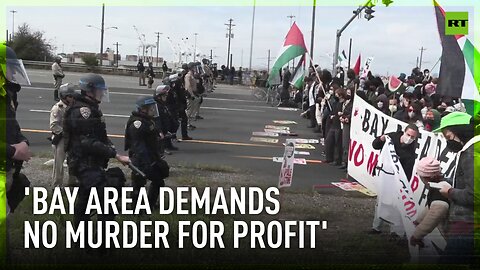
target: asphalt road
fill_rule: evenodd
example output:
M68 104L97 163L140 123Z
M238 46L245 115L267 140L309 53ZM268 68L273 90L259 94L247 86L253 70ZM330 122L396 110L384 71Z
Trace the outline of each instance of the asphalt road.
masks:
M247 87L224 85L218 85L217 89L204 100L200 113L205 119L194 122L198 129L189 132L194 141L180 142L176 144L181 150L166 158L172 164L202 164L230 166L251 173L261 184L277 185L281 163L272 162L272 157L282 157L284 148L282 144L287 137L282 136L278 137L279 142L274 144L249 141L254 131L263 131L265 125L275 125L272 120L289 120L296 121L297 125L289 125L292 131L300 135L295 138L314 139L319 139L318 135L307 128L307 120L300 117L299 112L279 110L254 99ZM33 86L23 87L19 95L20 104L17 116L24 133L29 138L33 152L45 153L51 150L50 142L46 139L49 135L49 111L54 103L53 96L52 76L50 71L36 70L27 70ZM123 150L123 141L124 127L130 113L133 109L136 98L140 95L149 95L154 91L143 87L139 87L137 78L131 77L104 75L110 91L110 103L102 103L101 108L106 117L108 134L113 135L112 140L118 149ZM292 189L310 189L315 185L327 185L331 182L345 178L345 173L336 167L320 163L324 158L321 154L323 147L319 144L314 144L316 150L297 150L310 152L310 156L295 156L307 159L307 165L295 165ZM83 74L79 73L67 73L64 82L76 83Z

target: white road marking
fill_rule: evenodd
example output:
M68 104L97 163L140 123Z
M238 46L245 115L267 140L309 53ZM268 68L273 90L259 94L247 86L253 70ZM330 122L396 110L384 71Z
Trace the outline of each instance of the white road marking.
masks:
M205 100L216 100L221 101L240 102L259 103L260 101L247 100L237 99L216 98L214 98L204 97ZM119 92L109 91L109 94L121 95L138 96L150 96L153 94L153 90L146 90L152 92L152 94L136 93L123 92ZM22 86L22 89L35 89L49 91L54 91L54 89L53 88L39 87L26 86ZM139 90L145 90L143 89L136 89Z

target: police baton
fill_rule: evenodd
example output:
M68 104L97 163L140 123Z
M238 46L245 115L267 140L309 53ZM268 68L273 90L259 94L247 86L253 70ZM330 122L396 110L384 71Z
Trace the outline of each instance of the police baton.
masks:
M138 174L142 177L146 179L147 179L147 177L145 173L141 171L138 167L135 166L131 163L129 163L128 166L131 170Z

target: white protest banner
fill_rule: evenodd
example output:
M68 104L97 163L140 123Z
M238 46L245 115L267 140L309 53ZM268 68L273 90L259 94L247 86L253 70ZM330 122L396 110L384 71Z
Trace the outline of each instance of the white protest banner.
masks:
M306 159L302 158L294 158L294 164L305 165L307 164ZM275 162L282 163L284 159L282 158L284 157L274 157L272 158L273 162Z
M381 151L380 168L376 177L377 185L379 191L378 196L378 201L377 212L379 217L392 223L398 226L403 226L408 239L410 239L415 230L414 222L418 214L417 204L414 199L412 189L403 168L399 157L396 152L394 144L389 136L385 136L385 143ZM409 246L410 254L413 257L418 257L419 252L418 247Z
M278 133L264 132L252 132L253 137L254 136L258 136L273 137L279 137L279 134Z
M278 130L290 130L290 127L284 126L267 125L266 125L265 124L265 129Z
M286 140L286 142L284 154L279 177L279 182L278 187L281 188L286 187L290 187L292 183L293 178L293 174L294 160L295 144L294 142L290 140Z
M407 124L384 114L359 97L355 96L352 112L352 116L350 134L350 141L348 159L348 174L371 191L377 192L375 184L374 175L376 175L380 151L373 149L372 143L375 138L388 133L404 130ZM434 157L440 161L443 174L448 178L452 175L455 164L455 153L450 151L446 147L446 142L443 136L438 136L430 132L420 130L417 148L413 157L417 162L425 156L429 156ZM414 195L415 201L423 208L426 203L426 198L428 190L414 173L410 183Z

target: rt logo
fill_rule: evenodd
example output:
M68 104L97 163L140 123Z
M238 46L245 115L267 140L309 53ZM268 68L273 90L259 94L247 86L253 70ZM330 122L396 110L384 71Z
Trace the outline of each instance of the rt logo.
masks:
M445 34L448 35L467 35L468 33L468 12L446 12L445 15Z

